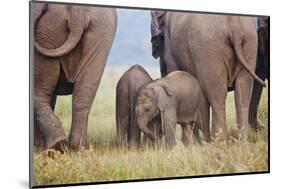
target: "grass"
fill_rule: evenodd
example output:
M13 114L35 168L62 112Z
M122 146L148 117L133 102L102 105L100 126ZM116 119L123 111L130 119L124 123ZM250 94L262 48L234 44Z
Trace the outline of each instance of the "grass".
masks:
M49 157L48 152L40 151L35 152L34 157L34 181L36 185L61 184L69 183L123 180L166 177L187 176L215 174L230 173L268 171L268 140L267 136L268 110L267 89L263 91L258 117L265 129L258 133L252 135L253 142L243 142L234 140L227 144L224 142L216 141L210 144L196 145L184 148L180 141L180 127L178 127L177 134L178 145L172 150L166 150L159 145L153 148L145 146L140 148L120 149L116 147L115 106L115 87L118 80L123 71L110 70L106 70L104 74L93 106L89 116L89 127L88 131L90 148L81 150L77 153L69 152L62 154L54 151L53 156ZM56 113L59 117L67 133L69 132L71 121L71 96L58 98L56 109ZM227 99L227 125L229 130L235 130L236 126L235 119L236 121L233 93L229 93ZM148 70L154 78L158 77L158 73L153 70Z

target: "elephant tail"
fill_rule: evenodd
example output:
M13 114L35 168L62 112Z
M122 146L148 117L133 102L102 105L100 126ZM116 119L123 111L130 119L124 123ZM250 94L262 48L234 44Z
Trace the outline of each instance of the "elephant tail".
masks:
M40 17L46 12L48 8L48 4L46 3L37 3L33 4L32 11L33 9L33 21L34 25L36 25Z
M234 40L233 45L234 45L234 49L238 58L238 59L244 67L253 78L264 87L266 86L265 82L255 74L253 70L250 69L244 57L242 49L241 43L239 43L239 40Z
M69 34L67 39L63 45L59 47L54 49L50 49L42 47L36 40L35 43L35 47L37 51L46 56L51 57L58 57L63 56L67 54L73 50L76 47L82 36L84 29L82 21L76 18L72 18L70 15L69 18L67 20L67 26L69 30ZM42 8L41 12L36 15L35 14L34 27L34 31L40 18L47 10L47 4Z

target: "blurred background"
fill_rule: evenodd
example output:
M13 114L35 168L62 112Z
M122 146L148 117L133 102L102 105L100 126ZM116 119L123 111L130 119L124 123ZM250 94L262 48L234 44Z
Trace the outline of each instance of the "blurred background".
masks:
M140 10L121 9L117 9L118 15L118 25L116 34L110 54L108 60L106 67L109 68L128 68L135 64L139 64L145 68L159 68L159 60L154 59L151 54L151 45L150 38L151 40L150 27L150 11Z

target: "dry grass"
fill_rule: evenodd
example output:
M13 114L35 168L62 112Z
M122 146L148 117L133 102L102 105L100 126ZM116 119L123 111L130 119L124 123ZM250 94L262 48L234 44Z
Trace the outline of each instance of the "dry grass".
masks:
M78 153L69 152L62 154L55 152L53 157L48 156L47 152L36 152L34 155L34 181L36 185L61 184L66 183L89 182L121 180L151 178L214 174L264 171L268 170L268 141L267 134L268 112L267 90L264 90L259 111L259 118L265 128L262 132L253 134L252 139L256 142L240 142L234 140L228 144L217 141L211 144L196 145L185 149L180 142L180 126L177 132L178 144L174 149L170 151L166 150L159 145L153 148L144 147L137 149L118 149L116 146L115 109L115 86L122 72L109 70L104 75L91 112L89 116L89 139L90 145L89 149L79 151ZM59 97L56 109L56 113L60 119L68 134L71 121L71 96L68 97ZM227 123L229 130L235 131L236 126L235 121L235 110L234 106L233 93L229 93L227 100ZM158 76L158 73L152 70L148 70L154 78Z

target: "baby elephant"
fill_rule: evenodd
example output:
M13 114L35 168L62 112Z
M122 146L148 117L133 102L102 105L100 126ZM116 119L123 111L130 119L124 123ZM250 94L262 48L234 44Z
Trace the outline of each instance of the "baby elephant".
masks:
M140 130L137 125L134 114L135 97L138 89L143 85L148 83L152 81L152 79L146 71L139 65L134 65L128 70L124 73L118 82L116 90L116 116L117 136L117 140L118 146L123 146L127 144L135 144L140 145Z
M172 147L176 145L175 130L177 122L182 126L182 141L185 146L191 143L192 141L193 128L195 124L198 108L200 98L203 94L197 79L187 72L180 71L176 71L167 75L166 77L155 80L147 84L140 88L137 94L136 104L135 107L136 117L139 128L153 140L157 139L148 127L148 123L156 117L160 116L165 140L165 145L168 147Z

